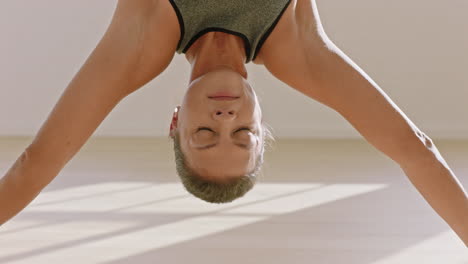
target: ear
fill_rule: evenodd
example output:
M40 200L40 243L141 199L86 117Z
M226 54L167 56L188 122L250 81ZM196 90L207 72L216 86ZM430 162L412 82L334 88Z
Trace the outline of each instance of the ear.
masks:
M177 106L174 111L170 126L169 136L172 138L174 138L176 129L177 129L178 113L180 109L180 106Z

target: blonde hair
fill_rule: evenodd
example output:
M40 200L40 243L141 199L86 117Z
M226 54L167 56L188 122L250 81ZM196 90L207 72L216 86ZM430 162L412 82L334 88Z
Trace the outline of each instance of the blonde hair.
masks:
M185 156L181 149L180 142L180 136L178 130L175 131L173 139L176 168L176 170L186 190L196 197L210 203L227 203L243 196L252 189L256 182L264 160L263 156L265 149L265 145L269 145L275 140L270 130L265 123L262 122L264 143L262 141L262 148L256 158L254 169L245 175L241 175L230 180L221 182L220 181L204 179L203 177L188 166Z

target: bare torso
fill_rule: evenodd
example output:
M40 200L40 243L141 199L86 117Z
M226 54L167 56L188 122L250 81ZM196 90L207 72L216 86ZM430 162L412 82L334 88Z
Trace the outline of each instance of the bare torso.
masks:
M306 33L315 29L311 26L316 24L312 10L311 0L292 0L283 14L273 30L265 41L253 63L256 64L262 65L264 57L273 55L273 51L278 44L282 50L297 49L297 45L301 44L300 37L307 35ZM178 19L174 9L168 0L162 0L161 7L162 20L166 26L171 29L169 34L175 34L170 38L179 40L180 36L180 31ZM222 32L210 32L205 34L210 35L214 34L223 35L227 38L236 38L240 41L244 41L240 37ZM189 49L187 53L191 52L192 47L196 45L203 38L199 38Z

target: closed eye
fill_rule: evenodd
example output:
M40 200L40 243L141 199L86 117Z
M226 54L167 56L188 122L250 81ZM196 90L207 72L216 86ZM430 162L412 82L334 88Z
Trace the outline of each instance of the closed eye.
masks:
M246 150L250 150L252 147L251 145L239 143L234 142L235 145L240 147ZM206 146L196 147L196 149L201 150L209 149L217 145L217 143L214 143ZM249 127L241 127L233 132L233 134L240 131L245 130L246 130L254 134L255 134L251 128ZM218 134L210 128L206 127L199 127L195 133L196 133L202 130L205 130L213 132L214 134Z

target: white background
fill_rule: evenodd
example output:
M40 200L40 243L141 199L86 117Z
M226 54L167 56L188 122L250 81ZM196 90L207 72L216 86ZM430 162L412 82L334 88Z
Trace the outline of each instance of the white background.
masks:
M317 0L320 16L328 36L381 87L418 127L432 138L468 138L468 16L468 0L429 1L417 0L408 1L400 0L389 1L363 0L348 1L328 0ZM97 44L108 25L117 1L1 0L0 8L0 136L34 136L67 85ZM290 88L273 77L262 66L248 63L249 79L261 101L265 119L273 128L274 135L278 138L323 137L361 137L350 124L336 112ZM123 100L99 127L93 136L166 136L174 107L180 104L188 83L190 67L183 55L176 54L171 65L157 78L138 91Z

